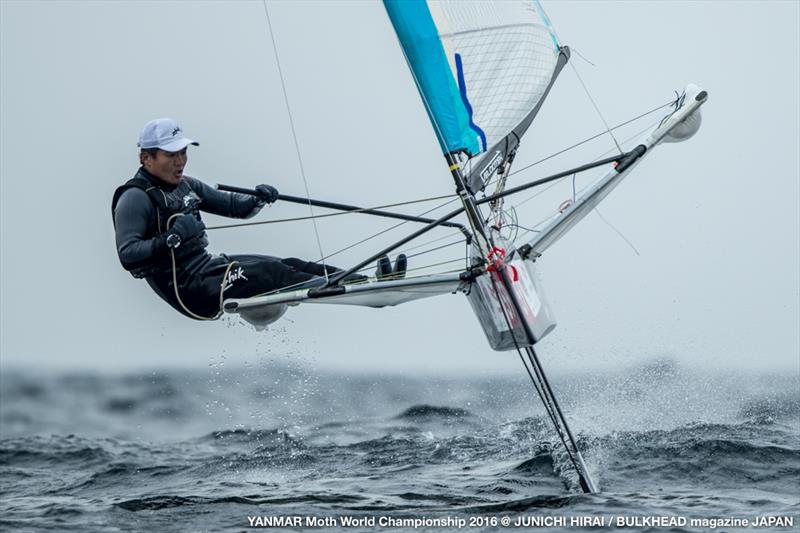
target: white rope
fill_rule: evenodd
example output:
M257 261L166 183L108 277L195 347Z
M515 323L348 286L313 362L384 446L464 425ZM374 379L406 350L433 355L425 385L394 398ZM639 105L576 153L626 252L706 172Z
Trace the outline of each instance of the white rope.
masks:
M262 0L263 5L266 16L278 71L282 87L283 94L288 115L299 166L305 189L307 199L311 197L300 150L286 87L273 30L267 6L266 0ZM325 255L323 251L313 207L309 199L308 205L314 230L320 257L326 280L328 279L328 270L325 264Z
M623 151L613 132L600 109L591 94L588 88L585 84L577 69L573 63L569 63L572 69L579 81L598 115L606 128L606 132L610 135L620 154L624 152Z
M210 321L217 320L223 313L224 293L230 272L233 266L237 264L236 260L229 262L224 272L220 285L218 310L215 315L210 317L199 315L190 310L180 297L177 276L177 269L175 253L175 248L169 248L171 258L172 276L175 296L179 304L186 314L195 319L203 321ZM175 213L169 217L166 223L166 230L170 228L171 224L175 218L182 215L182 213Z

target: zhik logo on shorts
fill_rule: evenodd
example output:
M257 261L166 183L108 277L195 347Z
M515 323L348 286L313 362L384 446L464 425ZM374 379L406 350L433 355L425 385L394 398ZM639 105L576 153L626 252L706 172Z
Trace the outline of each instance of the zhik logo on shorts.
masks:
M241 279L241 280L248 281L248 278L244 274L243 267L238 267L231 270L228 275L225 287L224 286L223 292L229 288L232 287L234 282Z

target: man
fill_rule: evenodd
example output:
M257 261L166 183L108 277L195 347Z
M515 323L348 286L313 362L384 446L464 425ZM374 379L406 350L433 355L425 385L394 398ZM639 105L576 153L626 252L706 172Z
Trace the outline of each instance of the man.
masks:
M197 319L215 319L220 315L223 298L244 298L291 286L312 286L323 284L326 267L321 264L294 258L283 259L261 255L212 255L206 251L208 241L199 211L234 218L251 218L266 205L275 202L279 195L275 187L264 184L256 186L256 196L219 191L194 178L184 175L188 145L200 146L197 142L184 136L182 129L173 119L161 118L146 123L139 137L140 167L134 177L116 190L112 202L112 213L116 235L117 252L123 267L137 278L145 278L152 289L163 299L184 315ZM378 269L378 277L401 277L406 273L405 256L400 255L394 270L386 257L380 259ZM328 275L341 270L327 265ZM365 276L356 276L348 281L365 280Z

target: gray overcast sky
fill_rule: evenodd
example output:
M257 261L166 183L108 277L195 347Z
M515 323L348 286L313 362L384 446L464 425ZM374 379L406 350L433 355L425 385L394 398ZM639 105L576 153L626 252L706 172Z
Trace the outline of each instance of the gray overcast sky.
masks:
M234 322L198 323L181 317L118 266L109 209L113 189L136 171L136 135L147 119L174 116L202 146L191 149L188 173L206 180L247 186L267 181L289 194L305 194L262 2L26 2L0 1L0 154L2 255L1 364L104 369L161 365L203 365L224 355L233 364L268 354L288 353L323 367L345 369L520 371L516 354L491 352L463 295L443 296L389 310L300 305L264 334ZM616 124L663 103L690 81L710 92L701 130L689 143L659 147L599 209L637 248L637 254L594 213L541 258L540 269L560 325L539 350L550 367L608 367L666 355L715 367L772 366L799 368L800 183L800 3L796 2L543 2L561 40L579 53L572 58L609 123ZM451 180L381 3L363 2L269 2L269 8L311 196L363 205L377 205L452 192ZM525 141L516 163L517 169L603 129L572 69L566 69ZM211 232L212 250L320 257L310 223ZM350 215L319 225L326 254L373 233L387 223ZM595 158L612 146L606 139L515 176L516 183ZM534 223L569 196L569 183L520 207L521 220ZM279 204L263 212L262 219L306 215L307 210ZM344 267L375 249L368 245L335 257ZM641 122L619 134L622 139L648 124Z

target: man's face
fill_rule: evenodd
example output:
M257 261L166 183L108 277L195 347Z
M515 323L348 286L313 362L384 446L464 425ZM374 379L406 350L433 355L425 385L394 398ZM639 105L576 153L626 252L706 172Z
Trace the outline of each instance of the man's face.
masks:
M187 161L187 149L185 148L177 152L167 152L159 149L155 156L145 153L142 162L145 169L149 172L163 181L176 186L180 181L183 175L183 171Z

